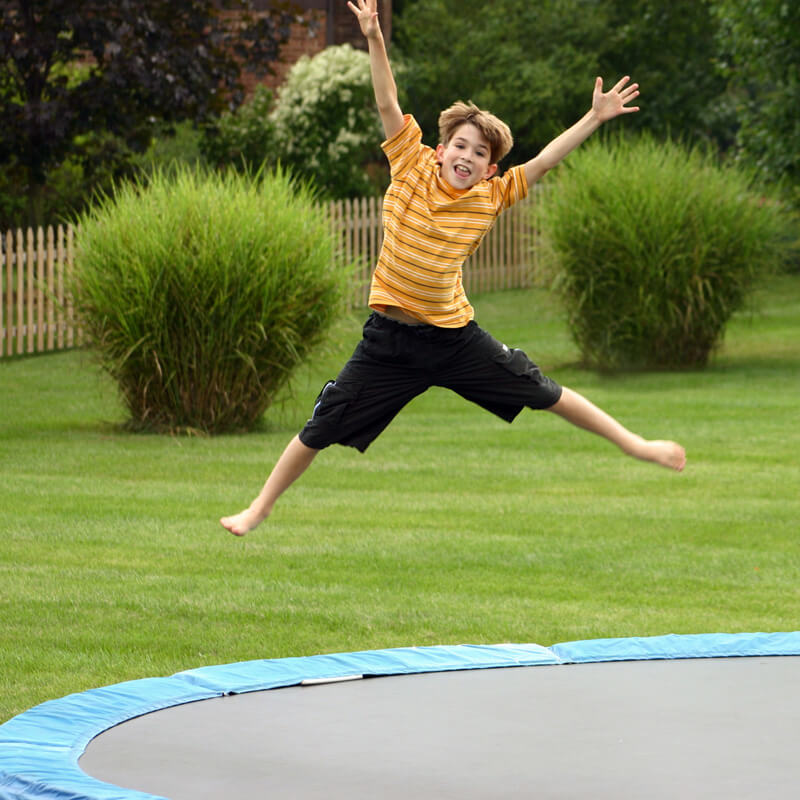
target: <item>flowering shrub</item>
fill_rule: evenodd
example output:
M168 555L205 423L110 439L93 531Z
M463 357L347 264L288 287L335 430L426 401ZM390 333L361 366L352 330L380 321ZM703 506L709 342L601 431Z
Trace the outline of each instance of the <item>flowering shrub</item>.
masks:
M370 162L383 161L379 147L383 135L375 105L368 55L346 44L327 48L312 58L302 57L291 69L270 116L275 138L274 156L297 177L311 180L325 197L349 197L375 193L366 169Z

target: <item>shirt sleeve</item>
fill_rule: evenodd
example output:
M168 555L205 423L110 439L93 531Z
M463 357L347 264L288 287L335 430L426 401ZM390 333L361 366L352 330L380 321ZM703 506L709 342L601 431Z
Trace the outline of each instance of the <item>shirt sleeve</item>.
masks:
M527 197L528 193L528 185L523 166L515 166L505 172L503 176L489 181L492 191L492 198L497 214L507 209L517 202Z
M422 144L422 132L415 118L409 114L404 114L404 126L395 134L381 144L383 150L390 164L390 172L392 181L408 173L418 162L422 154L430 149Z

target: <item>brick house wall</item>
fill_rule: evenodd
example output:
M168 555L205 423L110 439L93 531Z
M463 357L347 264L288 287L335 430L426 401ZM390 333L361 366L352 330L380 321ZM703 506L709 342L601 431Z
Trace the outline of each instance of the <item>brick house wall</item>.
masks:
M249 92L258 83L262 83L274 89L282 84L291 66L303 55L313 56L328 46L348 43L360 49L366 50L366 43L361 33L356 19L344 0L293 0L303 11L303 16L308 24L293 24L289 40L281 47L281 61L271 65L275 74L260 78L250 75L244 75L243 80ZM383 33L388 45L391 39L392 0L377 0ZM265 10L272 6L268 0L263 0L255 6Z

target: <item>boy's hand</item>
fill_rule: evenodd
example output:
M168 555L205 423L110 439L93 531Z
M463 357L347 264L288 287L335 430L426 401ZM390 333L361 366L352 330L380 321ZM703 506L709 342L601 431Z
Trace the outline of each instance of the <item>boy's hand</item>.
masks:
M380 32L377 9L377 0L356 0L355 4L352 0L348 0L348 6L358 19L361 30L364 36L368 38L377 34Z
M603 123L619 115L637 112L640 108L625 105L639 96L638 84L627 85L630 79L627 75L620 80L607 92L603 94L603 82L601 77L596 78L591 109L581 119L553 140L535 157L527 162L524 166L527 183L531 186L557 165L570 153L587 139Z
M594 112L600 122L605 122L619 115L639 111L639 106L633 107L625 105L636 98L639 94L637 83L626 86L631 77L626 76L619 80L609 92L603 93L603 82L601 76L596 79L593 95L592 106Z

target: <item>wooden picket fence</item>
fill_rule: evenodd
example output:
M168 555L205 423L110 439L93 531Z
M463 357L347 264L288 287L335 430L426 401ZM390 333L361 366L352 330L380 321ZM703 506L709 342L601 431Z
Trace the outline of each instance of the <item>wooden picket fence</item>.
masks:
M67 289L68 275L73 263L75 240L73 227L60 225L44 228L9 231L2 237L2 257L0 263L0 356L49 351L73 347L81 343L82 339Z
M52 351L79 346L84 340L68 292L69 277L74 261L77 233L69 224L43 228L9 231L0 237L0 357ZM530 205L533 201L529 199L502 214L477 251L464 265L464 284L467 291L472 293L530 286L533 274L533 230ZM353 265L355 270L353 294L350 299L350 308L366 307L371 273L382 243L382 198L361 198L329 202L327 211L331 226L337 237L340 256Z

